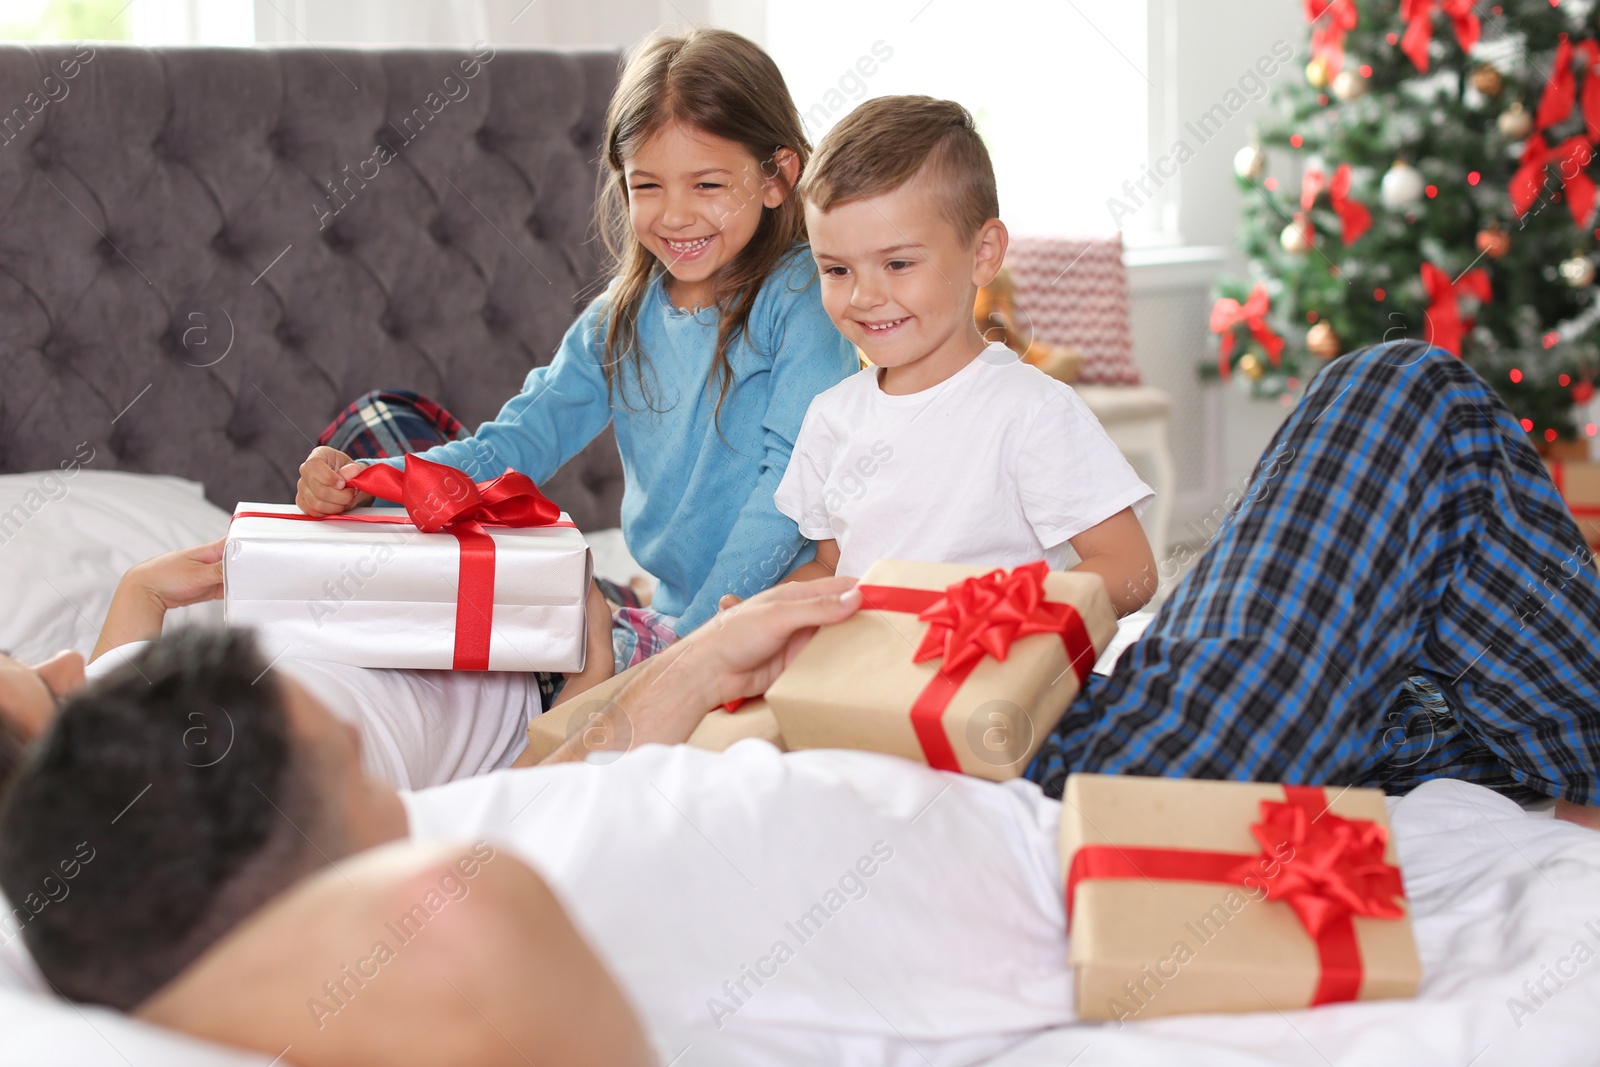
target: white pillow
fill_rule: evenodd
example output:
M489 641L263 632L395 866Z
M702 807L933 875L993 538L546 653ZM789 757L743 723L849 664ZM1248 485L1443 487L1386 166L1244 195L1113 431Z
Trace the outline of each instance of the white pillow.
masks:
M173 477L81 469L0 476L0 586L10 594L0 615L0 648L33 663L65 648L90 653L120 576L129 567L152 556L216 539L225 534L230 516L205 499L200 484ZM220 601L183 609L172 617L172 622L222 622Z

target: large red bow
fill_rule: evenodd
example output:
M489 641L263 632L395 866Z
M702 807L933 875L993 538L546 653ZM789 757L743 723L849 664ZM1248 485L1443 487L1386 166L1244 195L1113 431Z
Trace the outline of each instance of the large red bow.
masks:
M1047 602L1042 584L1049 565L1043 560L1015 568L1010 573L998 569L979 577L970 578L947 588L943 597L917 615L919 620L931 623L913 657L913 663L942 658L945 672L962 673L988 655L1004 662L1012 642L1038 633L1065 633L1077 616L1071 605Z
M1322 189L1327 188L1331 207L1341 219L1343 245L1350 246L1371 228L1372 216L1369 208L1349 198L1349 191L1353 180L1351 165L1347 163L1338 166L1330 183L1321 169L1313 167L1307 169L1303 177L1301 203L1303 212L1309 213ZM1306 225L1308 240L1314 240L1308 221Z
M559 519L560 509L542 494L530 477L510 470L492 480L477 484L461 470L414 455L404 456L404 470L385 464L371 464L349 480L347 485L374 496L402 504L413 524L423 533L436 533L458 523L477 523L514 527L533 527L551 525Z
M1319 938L1333 922L1347 915L1397 920L1405 914L1396 898L1404 895L1399 871L1384 861L1388 835L1383 827L1371 821L1346 819L1325 810L1313 817L1305 805L1261 801L1262 820L1251 827L1252 834L1263 849L1261 855L1239 866L1238 880L1261 874L1261 861L1292 854L1277 878L1265 881L1266 899L1286 902L1313 938Z
M1445 272L1432 263L1424 261L1421 270L1422 283L1430 302L1427 312L1427 327L1425 340L1460 357L1462 336L1470 324L1464 323L1460 313L1459 299L1461 295L1473 296L1481 302L1490 301L1492 294L1488 273L1482 268L1471 269L1453 283Z
M1270 299L1265 283L1255 285L1245 303L1226 297L1216 301L1210 314L1209 324L1211 331L1220 335L1219 350L1219 374L1224 381L1230 377L1231 367L1230 358L1234 342L1233 327L1245 323L1255 340L1263 347L1274 366L1278 365L1285 342L1265 323L1265 315L1270 309Z
M1542 131L1563 121L1571 114L1577 94L1577 79L1573 61L1575 50L1581 58L1585 76L1582 98L1582 108L1588 139L1600 141L1600 77L1596 77L1595 66L1600 63L1600 45L1592 40L1583 42L1575 47L1564 37L1557 46L1551 76L1541 96L1536 115L1536 128Z
M1413 62L1419 71L1426 72L1429 68L1429 47L1432 37L1432 26L1435 4L1452 20L1457 38L1463 51L1470 52L1479 39L1481 32L1480 21L1474 7L1474 0L1401 0L1400 16L1408 23L1399 47Z
M1313 26L1311 41L1311 54L1324 60L1330 78L1341 70L1344 57L1343 42L1349 31L1357 28L1359 16L1354 0L1305 0L1305 11L1308 22Z
M1518 167L1509 184L1510 199L1518 216L1524 215L1540 197L1545 184L1545 169L1550 166L1556 166L1566 191L1569 206L1576 225L1585 229L1594 208L1596 196L1595 182L1584 171L1594 155L1594 149L1585 137L1577 134L1553 148L1548 146L1542 135L1536 133L1527 139Z

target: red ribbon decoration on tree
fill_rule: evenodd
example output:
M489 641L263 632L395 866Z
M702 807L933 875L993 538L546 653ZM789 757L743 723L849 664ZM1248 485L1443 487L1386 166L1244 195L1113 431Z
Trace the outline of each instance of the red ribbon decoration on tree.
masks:
M1584 136L1575 135L1551 149L1541 134L1536 133L1528 138L1516 171L1509 185L1510 198L1518 217L1523 216L1539 198L1545 183L1545 171L1548 166L1557 166L1568 197L1568 203L1576 225L1585 229L1594 208L1596 197L1596 186L1585 170L1594 155L1594 148Z
M943 658L943 665L915 701L909 714L929 767L953 771L961 769L941 721L952 697L986 656L1004 662L1012 643L1030 635L1058 633L1081 686L1086 683L1095 659L1095 649L1076 607L1044 599L1043 580L1050 570L1043 559L1008 571L998 569L951 585L941 592L896 586L858 585L865 609L917 613L918 619L931 623L912 659L916 663Z
M1575 47L1564 36L1557 45L1551 76L1541 96L1535 119L1536 128L1541 131L1560 123L1570 116L1577 96L1576 73L1573 63L1575 53L1581 58L1585 75L1582 97L1582 109L1587 135L1591 141L1600 140L1600 77L1596 76L1595 66L1600 63L1600 45L1593 40L1585 41Z
M1341 71L1344 58L1343 42L1348 32L1358 27L1359 15L1354 0L1305 0L1305 11L1308 22L1313 26L1311 49L1312 55L1324 59L1330 78Z
M1371 227L1372 217L1370 210L1363 205L1349 198L1349 191L1353 180L1351 164L1345 163L1336 168L1331 183L1320 168L1308 168L1303 177L1301 200L1302 211L1307 214L1306 232L1308 243L1315 240L1309 221L1309 214L1319 194L1326 188L1329 195L1330 206L1339 215L1342 225L1342 242L1347 247L1364 235Z
M1073 855L1067 880L1065 904L1070 928L1076 885L1088 879L1126 879L1194 882L1249 886L1263 884L1267 901L1282 901L1291 908L1317 947L1321 969L1311 1005L1352 1000L1359 994L1364 970L1352 918L1403 919L1404 888L1399 870L1384 861L1388 832L1374 821L1346 819L1332 814L1322 788L1284 786L1286 803L1264 800L1260 804L1261 819L1250 828L1262 851L1256 854L1109 845L1083 846ZM1269 879L1264 872L1274 865L1279 874Z
M1480 302L1490 301L1492 294L1489 276L1484 268L1470 269L1453 284L1447 274L1433 263L1425 261L1421 269L1422 282L1430 303L1426 315L1428 322L1425 340L1460 357L1462 337L1470 324L1464 324L1460 314L1459 297L1465 295L1476 297Z
M1230 358L1234 342L1233 327L1244 323L1255 339L1267 353L1272 364L1278 366L1285 341L1266 325L1265 316L1270 309L1270 298L1264 282L1254 287L1245 303L1241 304L1233 298L1224 297L1215 302L1210 315L1209 326L1212 332L1219 334L1219 376L1226 381L1231 375Z
M1457 38L1463 51L1470 52L1480 38L1481 24L1474 7L1474 0L1401 0L1400 17L1408 23L1400 44L1401 50L1409 57L1420 72L1427 72L1429 68L1429 48L1433 30L1432 26L1435 4L1452 20Z
M576 528L574 523L560 521L560 509L540 492L533 481L521 473L509 470L495 479L475 484L463 471L410 454L404 457L404 471L387 464L371 464L347 481L348 486L404 505L407 517L375 515L316 516L262 512L239 512L233 518L255 517L299 521L343 521L382 524L411 524L424 533L448 532L460 545L453 670L488 670L494 606L495 542L483 529L484 525L521 528L557 526Z

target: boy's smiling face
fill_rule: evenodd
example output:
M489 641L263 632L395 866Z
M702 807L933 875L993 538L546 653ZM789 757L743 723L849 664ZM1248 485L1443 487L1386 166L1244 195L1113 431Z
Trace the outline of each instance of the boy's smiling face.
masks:
M823 305L838 329L877 366L883 368L882 388L889 393L912 393L934 386L966 366L986 345L972 318L977 289L991 281L1003 262L1007 235L1000 220L989 220L975 235L961 235L945 216L939 196L928 187L930 175L924 172L895 190L869 198L838 203L826 213L809 204L806 210L811 247L820 271Z

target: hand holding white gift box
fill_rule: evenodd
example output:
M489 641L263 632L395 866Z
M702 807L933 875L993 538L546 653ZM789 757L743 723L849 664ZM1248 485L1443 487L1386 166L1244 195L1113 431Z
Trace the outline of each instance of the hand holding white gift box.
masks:
M585 666L585 603L593 569L587 543L572 522L523 475L511 471L491 481L476 484L458 470L408 455L404 472L386 465L372 465L351 481L357 488L406 505L403 513L391 508L361 508L330 518L312 518L293 505L240 503L230 527L224 553L225 614L229 625L256 627L270 656L286 654L376 668L574 672Z

